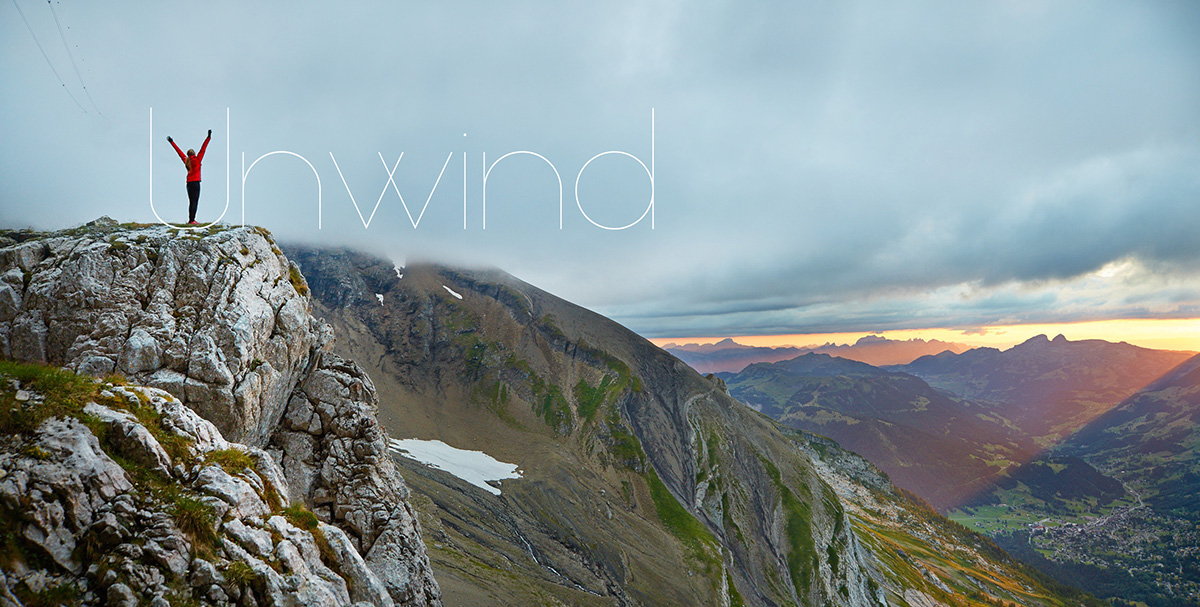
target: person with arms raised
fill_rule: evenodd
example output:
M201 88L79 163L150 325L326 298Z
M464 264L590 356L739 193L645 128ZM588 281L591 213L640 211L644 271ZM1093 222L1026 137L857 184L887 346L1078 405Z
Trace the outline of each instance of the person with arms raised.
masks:
M183 162L187 170L187 189L189 201L189 225L197 225L195 220L200 192L201 172L201 165L207 146L211 139L211 128L198 154L192 149L188 149L186 154L178 147L169 135L167 138Z

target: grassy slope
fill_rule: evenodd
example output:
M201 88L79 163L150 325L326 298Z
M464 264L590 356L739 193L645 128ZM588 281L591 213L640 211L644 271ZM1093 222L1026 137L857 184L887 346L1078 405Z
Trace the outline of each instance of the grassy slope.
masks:
M719 604L726 588L766 592L776 603L791 603L845 565L842 546L803 541L803 537L828 537L803 528L804 524L833 525L841 508L812 469L787 441L746 442L745 436L781 436L772 422L734 403L685 366L610 321L534 290L515 291L510 283L431 268L405 268L403 280L390 284L382 278L394 275L389 268L364 270L369 288L399 307L357 304L320 312L334 322L340 349L366 365L381 393L382 420L394 435L438 438L456 446L479 450L522 466L523 480L504 483L504 496L489 504L489 497L463 496L441 473L410 470L421 507L432 559L449 597L500 605L520 597L535 604L566 592L585 602L589 592L618 586L633 599L659 603ZM765 531L752 507L756 490L782 510L787 541L782 569L762 566L773 559L755 539ZM668 418L672 409L649 403L635 384L649 380L646 393L710 393L687 405L696 439L686 439ZM675 524L664 497L679 499L699 486L705 494L691 524ZM660 437L642 461L620 449L619 430ZM538 380L555 385L570 410L566 420L547 416ZM605 379L626 385L611 406L589 404ZM875 537L871 520L855 517L854 532L865 539ZM727 546L724 556L713 551L706 535L689 531L704 528ZM952 593L969 604L988 604L963 598L976 589L951 582ZM766 595L740 597L729 591L730 602L762 603ZM896 556L892 544L873 540L885 559ZM1039 588L1019 572L1004 582ZM1064 604L1049 591L1033 592L1048 604ZM442 284L448 284L466 300L443 296ZM627 379L618 369L624 365L633 371ZM526 546L512 540L517 530Z

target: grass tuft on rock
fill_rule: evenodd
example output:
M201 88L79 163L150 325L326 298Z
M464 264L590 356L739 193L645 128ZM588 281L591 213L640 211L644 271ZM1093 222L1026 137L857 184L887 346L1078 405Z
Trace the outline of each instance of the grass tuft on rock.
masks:
M296 502L283 509L283 513L285 517L293 526L310 532L317 529L319 525L319 520L315 514L301 503Z
M216 517L213 507L199 499L188 496L179 495L174 499L172 510L176 523L183 532L189 536L198 544L212 546L217 543L217 536L214 528Z
M225 568L223 574L227 582L238 588L244 588L253 583L258 577L252 568L246 563L242 561L231 561Z
M205 462L213 464L217 464L227 472L232 475L240 474L247 469L253 469L255 465L255 461L250 455L241 449L233 448L224 449L211 451L205 454Z
M293 265L289 269L289 280L297 293L302 296L306 296L310 293L308 287L302 275L297 267Z
M0 396L0 434L19 434L34 431L44 420L54 417L80 417L85 404L99 392L99 385L92 379L61 368L33 363L24 363L8 360L0 361L0 389L5 390ZM10 379L19 380L22 389L41 395L45 399L38 403L16 400L16 391L9 388L8 383Z
M151 433L171 458L173 463L188 463L194 460L191 448L192 440L176 432L165 424L161 413L150 404L150 397L141 389L131 389L137 397L137 402L120 398L106 399L96 399L98 403L115 409L122 409L132 413L137 420ZM97 437L103 437L97 432ZM88 421L85 415L84 422ZM93 427L95 433L97 428ZM105 444L102 439L101 444Z
M71 607L81 604L81 593L78 587L72 583L64 583L43 588L37 591L30 590L24 585L18 586L15 593L25 607Z
M283 509L284 516L293 526L307 531L312 535L322 561L336 573L341 574L336 554L320 526L320 521L314 513L301 503L297 502ZM347 583L351 582L347 577Z
M51 457L51 453L37 445L28 445L20 451L25 455L38 460L46 460Z

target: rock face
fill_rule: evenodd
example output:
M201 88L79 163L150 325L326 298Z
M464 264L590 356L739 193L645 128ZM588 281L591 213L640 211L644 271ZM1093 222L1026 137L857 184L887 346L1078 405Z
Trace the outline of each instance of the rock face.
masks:
M320 524L299 506L283 509L289 495L282 471L264 451L225 441L216 428L163 390L109 385L79 411L43 420L30 435L5 435L0 448L0 504L5 516L8 556L15 561L5 572L0 604L18 605L25 601L55 597L91 604L131 605L162 600L210 605L349 605L360 602L383 606L395 605L382 583L337 527Z
M130 452L136 464L203 493L221 515L238 520L222 540L221 554L251 564L257 580L268 580L254 600L275 605L262 594L279 589L300 604L338 604L343 595L373 604L440 605L440 600L404 483L384 449L388 438L375 420L376 396L370 380L358 367L325 351L333 341L332 328L312 317L306 281L262 228L214 228L190 233L160 225L121 225L104 218L78 228L51 233L7 232L8 245L0 249L0 354L7 358L51 364L93 376L120 375L135 383L160 389L163 401L198 415L179 416L180 432L200 444L223 450L226 439L246 444L279 478L267 483L225 474L215 465L180 472L166 451L153 448L145 425L123 411L95 407L86 413L91 422L107 424L106 439ZM307 583L293 588L282 581L303 563L321 580L330 576L312 562L301 536L293 538L272 513L282 507L254 499L268 484L281 496L291 495L318 513L330 553L340 555L342 591ZM133 596L134 603L156 585L125 582L104 586L113 605ZM190 544L157 544L171 571L194 568L187 556ZM71 522L57 536L80 535L88 516L47 511L42 518ZM71 481L54 495L76 495L93 478L121 478L100 470ZM79 437L78 422L47 422L38 432ZM75 549L67 544L43 547L59 566L77 574L63 558ZM241 555L262 557L269 548L283 568L255 565ZM104 482L105 492L120 491L120 481ZM98 451L83 443L73 458ZM146 527L146 521L129 519L134 528ZM270 447L274 459L255 449ZM280 533L290 547L280 548Z
M354 545L394 597L403 602L420 602L430 600L418 594L436 585L427 562L418 562L404 556L424 551L416 525L416 515L408 500L409 493L387 451L388 437L376 421L376 391L369 378L356 364L326 352L315 368L293 394L288 405L283 427L272 440L271 449L283 464L290 487L324 519L331 520L351 534Z
M187 235L160 225L129 230L99 220L80 229L48 234L0 250L0 353L19 360L46 362L96 376L117 372L146 385L162 388L215 424L229 439L263 446L277 426L289 394L330 334L310 315L306 284L262 229L226 229Z

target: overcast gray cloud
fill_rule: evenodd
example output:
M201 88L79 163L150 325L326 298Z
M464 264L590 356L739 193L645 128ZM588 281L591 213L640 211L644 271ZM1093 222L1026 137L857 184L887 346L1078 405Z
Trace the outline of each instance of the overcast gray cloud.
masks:
M185 213L183 170L164 136L198 148L208 128L215 132L204 167L201 219L213 219L225 205L230 174L228 222L242 222L241 164L286 149L313 163L282 154L263 159L245 181L245 222L267 226L283 239L362 245L402 258L496 265L548 290L612 315L647 335L700 335L957 326L1115 317L1196 316L1200 213L1200 8L1189 2L817 3L671 2L577 3L121 3L116 6L55 1L75 67L45 3L21 0L0 9L0 119L6 144L0 148L0 224L58 228L107 214L125 220L153 220L149 200L171 221ZM655 218L615 233L592 226L575 206L575 185L591 219L609 226L626 225L645 211L651 188L642 167L626 156L608 155L579 170L596 153L619 149L651 163L651 107L654 111ZM488 178L487 229L483 230L482 163L519 149L538 152L557 168L565 190L561 231L555 171L533 155L507 157ZM1119 278L1096 278L1105 267L1123 269Z

